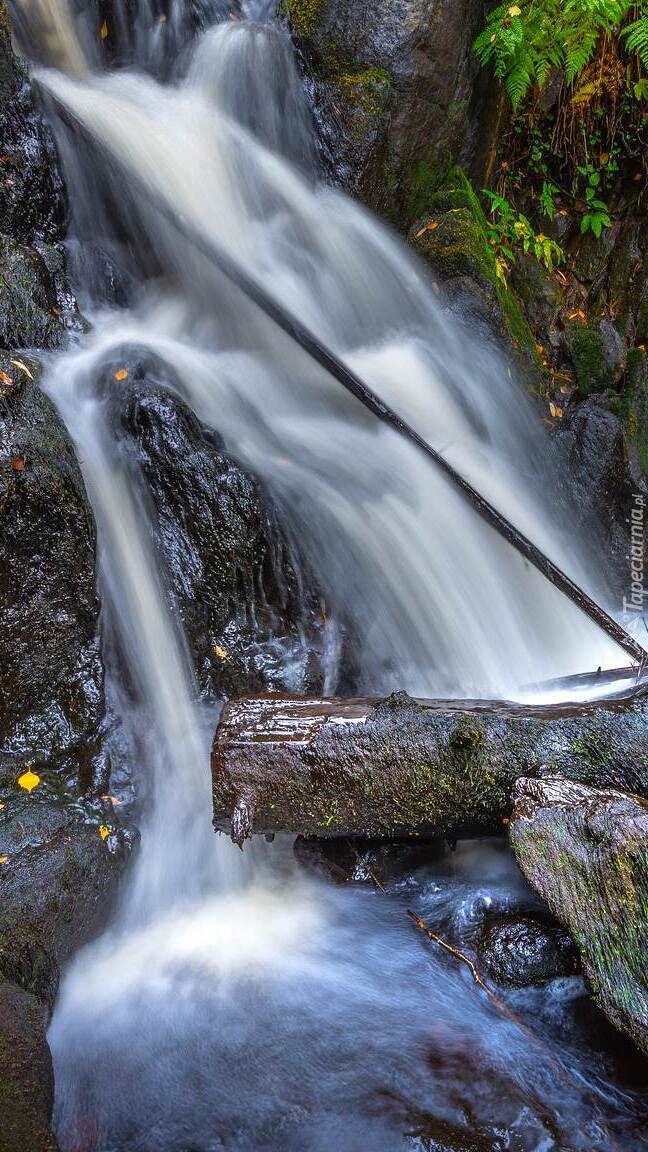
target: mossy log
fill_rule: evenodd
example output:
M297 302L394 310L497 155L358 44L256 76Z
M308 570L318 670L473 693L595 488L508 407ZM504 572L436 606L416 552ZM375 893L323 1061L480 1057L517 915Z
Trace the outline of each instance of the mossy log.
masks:
M350 835L377 838L454 838L495 833L510 815L512 786L518 778L557 775L599 787L614 787L648 796L648 697L644 686L625 698L596 705L526 706L503 702L415 701L402 692L381 700L306 699L279 694L233 701L225 707L214 739L212 765L215 828L228 831L240 846L253 832L332 836Z

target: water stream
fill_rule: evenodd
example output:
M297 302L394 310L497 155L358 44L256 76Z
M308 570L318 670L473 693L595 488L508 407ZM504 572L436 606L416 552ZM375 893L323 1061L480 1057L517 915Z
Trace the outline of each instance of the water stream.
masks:
M111 59L106 62L95 5L66 6L61 0L16 0L18 27L56 133L71 200L70 259L90 331L47 365L46 384L75 442L98 526L107 671L138 788L148 797L141 845L115 920L101 939L79 954L65 976L50 1033L57 1083L56 1126L62 1152L208 1152L222 1148L242 1150L563 1149L640 1148L641 1103L607 1033L596 1047L582 983L574 978L515 995L517 1009L539 1036L538 1046L479 997L465 975L418 937L403 913L407 905L453 936L471 941L484 909L530 899L508 854L500 845L466 845L393 884L388 893L320 884L296 869L289 843L255 844L243 854L211 831L208 745L216 715L200 703L186 644L155 543L144 478L121 441L113 418L119 382L106 394L106 367L148 357L165 366L171 386L239 461L264 480L307 568L316 572L333 620L355 637L358 693L403 688L416 695L516 696L525 682L622 663L615 647L487 527L412 447L378 424L239 294L156 208L161 201L206 237L215 239L303 320L577 580L604 598L605 581L548 496L554 484L547 448L528 403L491 346L475 340L441 307L402 244L363 209L319 181L307 107L289 39L263 3L248 2L234 21L223 4L143 1L112 4ZM335 692L341 675L334 630L321 664L325 690Z

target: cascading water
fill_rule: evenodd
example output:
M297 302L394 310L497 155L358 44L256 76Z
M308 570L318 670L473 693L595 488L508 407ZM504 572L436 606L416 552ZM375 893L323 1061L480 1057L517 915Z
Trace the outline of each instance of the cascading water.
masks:
M151 795L141 845L117 918L103 938L78 956L65 977L50 1035L57 1076L57 1130L63 1152L205 1152L212 1149L380 1149L485 1147L604 1149L632 1126L637 1101L617 1089L591 1051L579 1051L571 1034L554 1037L551 1061L509 1022L496 1017L457 973L412 937L399 896L334 890L297 876L281 844L241 854L211 833L207 738L215 716L202 712L185 643L156 550L143 477L117 434L100 380L105 366L145 353L167 367L171 383L204 424L219 431L233 455L265 480L307 566L317 574L333 619L354 645L357 690L382 692L398 686L418 695L515 695L525 681L618 663L619 651L473 514L413 448L376 422L280 333L157 211L161 201L206 237L215 239L297 314L538 544L584 584L593 585L585 550L578 554L539 496L550 475L531 414L493 351L470 340L429 295L424 279L398 242L359 207L317 182L308 121L288 39L280 27L257 23L272 5L248 2L234 22L219 4L114 4L116 70L102 72L87 45L97 41L99 14L88 6L74 21L60 0L15 0L22 43L39 64L37 79L49 102L72 197L71 251L93 252L92 266L76 261L79 291L93 325L89 335L48 365L47 385L75 441L97 521L106 627L124 663L107 668L124 732ZM484 901L506 903L517 881L496 848L467 850L413 882L407 898L430 921L470 929ZM568 981L541 1000L531 992L519 1007L558 1035L576 992ZM106 283L122 274L124 307L106 307ZM339 671L333 642L326 662L326 690L335 690ZM197 26L218 23L189 48Z

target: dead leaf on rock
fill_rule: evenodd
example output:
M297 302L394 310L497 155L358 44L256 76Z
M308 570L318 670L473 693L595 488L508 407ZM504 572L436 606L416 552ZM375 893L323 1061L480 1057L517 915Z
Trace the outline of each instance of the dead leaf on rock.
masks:
M19 777L17 782L20 787L30 793L40 784L41 778L29 769L24 774Z
M23 456L19 457L13 457L11 460L11 466L14 471L19 472L24 471L26 467L26 458Z

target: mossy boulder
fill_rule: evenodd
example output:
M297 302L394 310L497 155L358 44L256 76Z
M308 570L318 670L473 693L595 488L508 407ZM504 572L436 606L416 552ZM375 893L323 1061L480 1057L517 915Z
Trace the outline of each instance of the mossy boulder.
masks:
M489 242L486 219L474 189L461 169L455 168L442 188L427 195L428 213L416 221L409 232L409 241L430 267L435 280L454 301L460 300L460 309L483 321L507 348L517 353L520 365L535 378L539 376L533 334L514 292L499 274L494 250Z
M637 797L612 790L598 790L554 776L540 780L521 779L516 783L510 839L516 858L529 883L544 900L575 942L592 992L602 1011L642 1049L648 1053L648 971L646 967L646 939L648 935L648 805Z
M299 48L309 83L326 166L336 179L405 231L426 206L411 207L422 182L429 191L440 186L454 162L460 162L481 178L491 152L498 97L479 68L471 46L483 20L482 0L443 1L431 6L428 0L377 0L282 0L279 9L286 16Z

